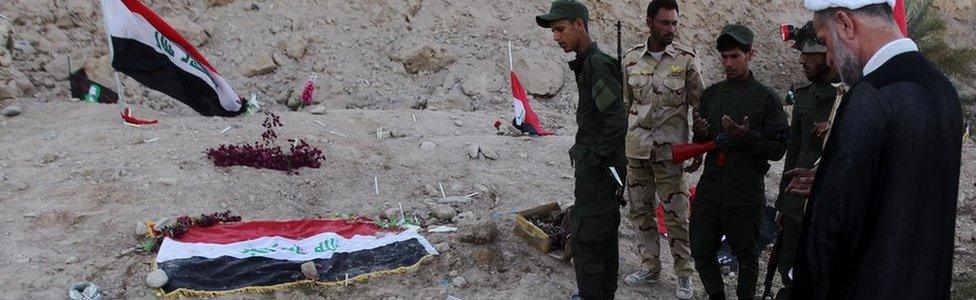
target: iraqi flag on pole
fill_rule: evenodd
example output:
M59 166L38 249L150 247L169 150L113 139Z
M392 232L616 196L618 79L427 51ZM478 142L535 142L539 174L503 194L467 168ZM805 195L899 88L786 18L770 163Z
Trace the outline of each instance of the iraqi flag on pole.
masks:
M514 108L513 126L519 129L524 134L528 133L532 135L545 136L552 135L552 133L542 128L541 123L537 115L531 107L528 96L514 69L512 49L511 41L509 42L510 76L513 98L513 110Z
M898 26L904 36L908 37L908 29L906 17L906 10L904 0L896 0L895 4L893 8L893 16Z
M164 271L170 280L161 288L166 296L209 297L254 292L269 292L305 284L333 285L384 274L403 272L415 269L423 260L438 254L432 245L416 231L392 231L381 229L369 221L317 220L257 221L219 224L208 227L193 227L178 239L164 238L155 261L157 268ZM318 274L318 280L306 278L301 269L301 265L312 261Z
M240 97L230 85L204 57L184 38L160 17L138 0L101 0L102 8L108 33L112 44L112 65L114 69L131 77L142 84L172 97L186 104L202 115L209 116L236 116L243 112L245 108Z

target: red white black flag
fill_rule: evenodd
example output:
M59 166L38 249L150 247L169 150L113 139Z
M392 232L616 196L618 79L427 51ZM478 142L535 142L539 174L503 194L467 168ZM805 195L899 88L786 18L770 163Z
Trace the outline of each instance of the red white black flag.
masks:
M526 92L514 70L510 71L510 78L512 87L513 99L513 106L515 113L513 120L513 125L525 134L526 133L533 135L544 136L552 135L552 133L542 128L541 123L537 115L532 108Z
M112 42L112 67L148 87L166 94L188 105L202 115L211 116L236 116L243 112L245 108L240 97L217 71L191 44L154 12L138 0L101 0L102 8L108 33Z
M167 273L169 281L162 288L166 298L224 296L247 292L272 292L282 288L312 283L328 285L415 269L426 259L439 253L419 232L382 229L369 220L289 220L285 221L258 221L218 224L206 227L194 227L177 240L168 237L163 240L156 258L156 267ZM308 262L314 263L318 279L312 280L303 273L301 265Z
M514 115L512 125L518 129L524 134L528 134L540 136L546 136L553 134L543 128L537 114L535 113L530 104L529 98L514 69L514 57L512 49L512 44L510 41L508 44L510 68L510 81L512 89L512 96Z

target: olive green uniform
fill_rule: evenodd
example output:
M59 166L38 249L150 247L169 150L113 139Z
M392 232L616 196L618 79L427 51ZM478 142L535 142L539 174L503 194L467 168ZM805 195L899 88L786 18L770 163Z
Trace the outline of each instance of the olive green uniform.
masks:
M826 81L814 83L795 89L795 104L793 108L784 170L788 171L797 168L812 169L821 155L823 139L815 136L813 132L815 123L827 122L837 94L836 88L830 83L836 79ZM806 198L790 194L785 191L793 177L783 175L780 186L780 193L776 203L776 207L782 217L782 246L778 266L784 286L789 287L791 283L788 273L792 267L797 251L804 207L806 202ZM789 295L781 291L778 295Z
M651 55L646 44L631 49L624 57L624 80L625 84L624 93L629 109L629 117L626 150L628 161L627 170L630 211L629 216L635 231L635 240L642 267L655 275L661 272L660 242L655 215L658 197L664 204L665 216L676 277L690 276L693 272L688 233L688 219L689 199L682 166L671 161L671 145L688 143L690 135L689 122L689 109L697 106L704 89L700 73L700 63L693 49L681 46L668 45L658 59Z
M623 172L626 162L624 151L624 138L626 131L626 113L622 102L619 66L616 59L602 52L595 43L568 65L575 73L579 96L579 103L576 115L579 127L575 143L568 153L575 166L575 198L571 244L580 296L586 299L612 299L616 290L619 265L618 227L620 222L619 204L616 197L618 186L608 168L614 166L624 181L626 177Z
M698 185L696 199L692 206L690 225L691 248L696 267L707 294L714 298L724 298L724 286L716 256L721 244L721 236L726 236L732 251L739 261L739 276L736 292L740 299L754 297L758 278L758 254L756 246L765 198L764 191L764 177L770 166L768 162L781 159L785 151L785 141L771 139L760 133L763 129L783 128L787 126L786 115L777 95L750 75L750 79L738 82L724 81L716 84L705 90L699 109L700 116L709 122L707 134L694 136L694 142L706 142L715 138L717 134L725 132L721 119L726 115L740 123L745 116L749 118L750 132L741 138L733 140L733 147L712 151L707 154L704 164L704 170Z
M616 290L619 266L619 243L620 205L622 200L618 196L623 189L616 181L610 170L610 166L616 169L621 181L626 181L625 135L627 127L626 110L624 106L621 84L622 75L618 61L600 50L596 43L591 43L588 48L581 50L569 65L574 73L579 95L576 115L578 126L575 142L568 154L575 169L575 201L571 219L570 245L576 273L579 296L584 299L613 299ZM536 17L537 24L544 28L549 28L551 22L566 19L589 21L588 9L577 0L554 0L548 13Z

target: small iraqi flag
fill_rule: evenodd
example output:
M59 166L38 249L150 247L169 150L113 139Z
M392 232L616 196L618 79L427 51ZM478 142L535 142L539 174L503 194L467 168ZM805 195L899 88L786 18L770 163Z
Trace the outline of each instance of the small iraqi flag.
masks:
M513 126L519 129L523 134L526 133L533 135L544 136L552 135L552 133L542 128L539 118L532 108L525 90L513 69L510 73L513 97L513 106L515 115L513 121Z
M366 220L315 220L258 221L216 224L208 227L193 227L178 239L164 238L156 258L156 267L164 271L170 280L161 288L166 296L210 297L251 292L269 292L304 284L318 284L327 285L415 269L425 259L438 253L425 238L415 231L385 230ZM319 279L309 279L303 274L301 264L313 262Z
M101 0L106 25L112 44L112 65L114 69L125 74L146 86L170 96L186 104L202 115L209 116L235 116L244 112L245 108L240 97L219 73L191 44L154 12L138 0Z

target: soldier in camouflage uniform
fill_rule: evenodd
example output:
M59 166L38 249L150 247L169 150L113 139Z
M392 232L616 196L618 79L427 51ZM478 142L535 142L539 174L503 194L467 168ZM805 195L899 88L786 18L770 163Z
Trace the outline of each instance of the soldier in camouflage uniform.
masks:
M653 0L648 5L646 22L651 34L644 44L630 49L624 58L624 93L629 109L629 118L626 148L630 212L629 217L633 226L642 269L628 276L625 281L629 286L658 281L661 272L660 241L655 220L655 211L659 197L664 205L665 217L678 285L677 293L678 299L690 299L693 295L690 278L693 272L689 242L688 219L689 200L682 165L671 162L671 145L688 143L690 138L689 119L690 109L697 106L704 89L700 73L700 63L693 49L673 44L679 15L678 3L674 0ZM699 157L688 171L692 172L702 163Z
M826 55L827 49L821 40L816 37L811 21L798 32L793 48L801 51L800 62L810 83L796 89L794 93L794 103L784 169L788 171L797 168L812 169L821 155L824 136L829 126L828 120L837 95L837 90L833 84L841 82L835 69L828 67ZM804 207L806 203L806 198L785 192L793 176L785 175L781 179L780 193L775 206L779 212L778 218L782 227L782 244L778 267L784 287L777 294L777 299L788 299L790 294L789 289L792 284L789 274L796 256Z

